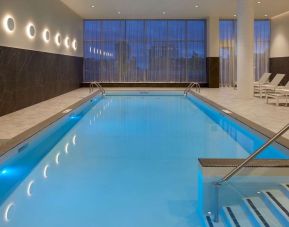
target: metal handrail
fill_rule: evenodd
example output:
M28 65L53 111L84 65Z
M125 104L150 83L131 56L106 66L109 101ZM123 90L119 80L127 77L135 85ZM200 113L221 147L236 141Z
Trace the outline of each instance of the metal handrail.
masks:
M98 82L94 81L90 83L89 87L89 91L90 93L93 92L93 87L94 85L101 91L102 95L105 95L105 90L104 89Z
M274 142L286 132L289 130L289 123L284 127L270 139L263 145L259 148L253 153L245 160L242 163L232 170L221 179L219 181L215 182L214 182L216 198L215 205L215 214L214 221L217 222L218 222L219 218L219 189L222 185L223 183L227 181L235 175L251 161L259 154L263 151L270 145Z
M194 87L196 87L196 90L199 94L200 92L200 88L201 88L199 83L195 82L191 82L193 83L190 83L188 87L185 89L184 94L185 95L187 95L190 90Z

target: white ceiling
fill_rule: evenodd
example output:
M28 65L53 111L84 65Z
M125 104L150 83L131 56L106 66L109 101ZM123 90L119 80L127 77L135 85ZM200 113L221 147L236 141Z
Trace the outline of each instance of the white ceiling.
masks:
M216 16L222 18L233 18L233 16L236 12L236 0L60 0L84 19L155 19L163 18L166 19L195 18L205 18L209 16ZM267 14L269 18L280 14L289 11L289 0L260 0L261 4L256 3L259 0L253 0L255 7L255 18L267 18L263 15ZM198 8L194 7L199 4ZM94 8L90 7L94 4Z

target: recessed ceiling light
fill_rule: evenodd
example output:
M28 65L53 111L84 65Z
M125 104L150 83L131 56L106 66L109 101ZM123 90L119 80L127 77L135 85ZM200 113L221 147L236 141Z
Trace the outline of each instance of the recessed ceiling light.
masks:
M165 11L161 13L164 15L167 13Z
M268 14L263 15L266 17L268 17Z
M237 17L237 15L235 14L232 16Z
M95 8L95 5L91 5L91 8Z
M257 1L257 4L261 4L261 1Z
M199 6L200 5L195 5L195 8L198 8Z
M121 14L121 12L119 11L116 13Z

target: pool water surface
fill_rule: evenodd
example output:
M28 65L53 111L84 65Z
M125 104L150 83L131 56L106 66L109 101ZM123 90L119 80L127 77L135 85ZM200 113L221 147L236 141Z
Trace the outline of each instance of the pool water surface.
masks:
M40 161L4 201L1 206L1 215L0 226L26 227L59 227L67 226L74 227L149 227L191 227L201 226L197 208L198 200L198 158L202 157L215 158L245 158L265 140L261 136L253 133L195 98L188 98L181 95L123 95L115 94L104 97L85 114L75 126L63 136L44 158ZM277 147L270 147L262 158L287 158L286 154ZM17 177L15 172L0 177L1 178ZM276 151L276 155L272 156L272 151Z

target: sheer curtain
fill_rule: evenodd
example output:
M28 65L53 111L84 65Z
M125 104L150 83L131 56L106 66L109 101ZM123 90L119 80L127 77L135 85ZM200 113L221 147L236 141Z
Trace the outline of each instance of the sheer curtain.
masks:
M255 54L254 58L255 68L255 80L259 80L259 79L262 75L264 73L269 71L269 67L270 47L270 21L268 20L257 20L254 25L255 33Z
M224 87L225 86L234 86L236 82L237 76L237 60L236 56L237 48L236 46L237 42L237 30L236 21L234 20L221 20L220 23L220 86Z
M206 73L206 20L93 20L89 20L84 22L84 81L88 82L94 80L105 82L187 82L192 81L207 82Z
M237 20L220 20L220 86L235 86L237 79L237 46L236 48L237 40ZM254 24L254 38L255 36L254 45L255 43L254 58L255 80L257 80L261 77L264 72L268 72L269 59L270 41L270 20L256 20Z

